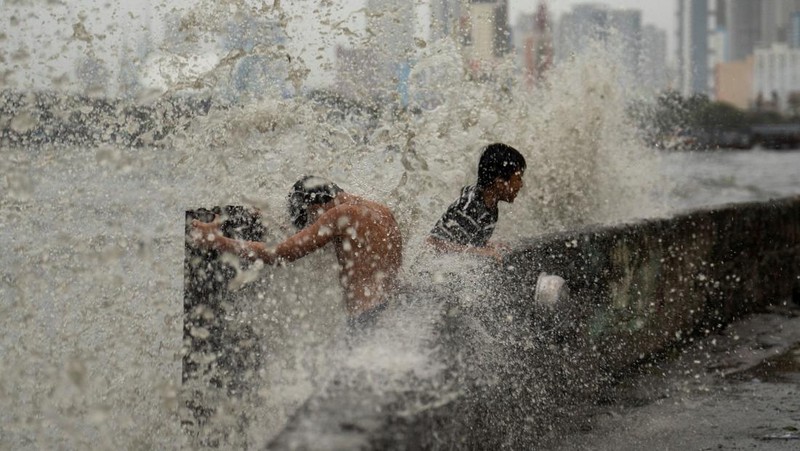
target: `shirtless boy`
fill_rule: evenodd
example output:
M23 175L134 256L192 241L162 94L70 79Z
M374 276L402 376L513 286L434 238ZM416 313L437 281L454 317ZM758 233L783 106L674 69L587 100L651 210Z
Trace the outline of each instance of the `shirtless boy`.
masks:
M388 297L395 288L402 261L403 242L397 223L392 213L386 206L345 192L335 184L319 177L307 176L295 182L288 197L289 210L293 223L299 231L281 243L271 247L259 242L234 240L221 235L217 221L205 223L196 220L192 222L195 242L198 246L236 254L241 258L253 261L260 260L269 265L274 265L299 259L331 243L336 253L340 271L340 281L344 289L345 301L349 325L358 329L369 326L375 319L378 313L385 308Z

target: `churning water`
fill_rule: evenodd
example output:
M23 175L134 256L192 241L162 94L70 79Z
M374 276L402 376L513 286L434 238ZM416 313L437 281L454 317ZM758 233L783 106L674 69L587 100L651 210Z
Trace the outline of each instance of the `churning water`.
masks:
M344 317L333 255L325 251L285 267L260 269L237 293L235 314L229 322L249 325L259 338L262 366L246 376L248 393L229 399L212 420L210 438L183 431L185 389L181 385L182 359L184 210L226 204L255 205L267 213L270 241L288 235L284 201L289 186L304 173L328 177L349 191L386 203L396 212L405 236L406 285L416 289L433 280L483 271L482 263L455 259L431 262L420 243L463 184L473 183L480 147L499 140L519 148L527 158L526 186L514 205L503 205L495 238L506 242L571 227L667 214L673 209L728 201L757 200L800 192L797 172L776 172L798 167L798 153L733 153L660 155L642 144L625 112L628 99L612 52L600 47L554 69L546 86L533 93L519 87L465 81L462 61L444 45L420 48L418 67L437 67L441 76L421 87L436 92L442 103L434 109L381 110L376 114L332 114L329 107L301 96L286 98L279 93L224 107L213 103L208 114L186 119L175 134L136 148L113 143L3 145L0 161L0 242L4 248L0 263L0 449L163 449L211 445L218 430L227 431L230 442L257 448L270 440L308 395L324 387L331 371L375 371L375 387L400 391L413 380L435 381L441 366L423 344L432 333L421 317L400 317L373 342L350 349L339 345ZM463 277L458 284L439 284L437 289L467 305L484 303L493 293L476 278ZM86 121L115 121L86 106ZM446 399L450 386L431 382L432 389ZM5 118L1 122L23 128L26 118Z

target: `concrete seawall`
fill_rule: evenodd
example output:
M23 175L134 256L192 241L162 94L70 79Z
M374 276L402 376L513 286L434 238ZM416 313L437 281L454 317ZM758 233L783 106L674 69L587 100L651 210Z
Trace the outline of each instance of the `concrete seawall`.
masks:
M695 332L712 331L743 315L762 309L771 303L797 298L800 287L800 197L765 203L740 204L692 212L667 219L647 220L638 223L551 235L530 241L511 254L507 260L513 270L505 274L505 285L515 292L531 292L540 272L557 274L566 279L572 292L572 306L580 309L575 318L582 322L589 340L602 342L615 349L612 355L603 356L603 361L618 370L643 357L662 350Z
M734 205L687 213L670 218L550 235L527 241L508 256L503 269L488 277L497 294L491 307L472 312L446 301L424 307L433 311L427 318L437 329L436 356L446 368L436 381L419 381L412 390L378 390L358 377L344 372L298 410L282 433L269 446L274 449L330 449L513 448L537 446L558 435L558 431L588 403L596 402L608 382L639 360L684 342L700 333L710 334L739 317L772 304L800 299L800 197L770 202ZM563 276L572 292L569 301L547 307L532 302L537 279L542 272Z
M346 355L330 381L299 409L269 447L276 449L521 448L545 444L582 411L581 407L602 399L605 386L638 361L705 334L711 334L737 318L777 302L800 302L800 201L800 197L770 202L733 205L687 213L669 218L548 235L524 242L508 255L502 267L486 268L413 295L396 309L385 314L386 342L376 347L400 345L400 351L413 347L438 369L434 374L420 375L417 367L395 365L390 374L370 364L354 367ZM225 336L211 325L197 324L196 306L226 297L222 285L207 286L209 266L187 249L186 288L187 327L185 341L200 352ZM549 306L534 301L537 281L542 272L564 277L572 294ZM225 362L248 362L248 347L216 345L224 350L219 366L232 374L248 365L230 365ZM481 284L478 302L468 303L454 292L471 280ZM191 352L184 361L186 385L198 374ZM209 406L191 406L200 424ZM193 328L211 331L210 335L193 333Z

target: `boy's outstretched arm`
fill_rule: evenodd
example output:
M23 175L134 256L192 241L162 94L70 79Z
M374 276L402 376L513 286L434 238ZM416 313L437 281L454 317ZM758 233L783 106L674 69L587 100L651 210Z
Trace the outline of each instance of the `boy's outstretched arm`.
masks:
M493 246L479 247L464 245L443 240L429 235L426 242L435 249L441 252L447 252L462 253L484 257L488 257L502 263L503 256Z
M315 222L276 246L271 248L260 242L236 240L223 236L219 228L220 224L218 218L208 224L197 220L192 221L193 232L192 237L195 244L200 248L212 249L237 255L241 258L252 261L261 260L266 264L273 265L282 262L288 262L296 260L326 245L338 233L336 216L334 209L325 213Z

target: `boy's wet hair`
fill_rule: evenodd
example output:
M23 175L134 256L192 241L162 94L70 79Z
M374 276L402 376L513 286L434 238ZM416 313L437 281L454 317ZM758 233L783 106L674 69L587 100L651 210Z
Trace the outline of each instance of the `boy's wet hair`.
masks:
M338 185L323 178L310 175L308 175L295 182L287 198L288 202L288 208L291 221L298 230L302 229L309 225L308 208L314 205L323 205L333 200L338 193L343 191Z
M485 147L480 158L478 169L478 187L485 188L492 184L495 180L499 178L505 181L510 180L513 174L526 169L526 163L525 159L519 151L508 145L501 143L494 143Z

